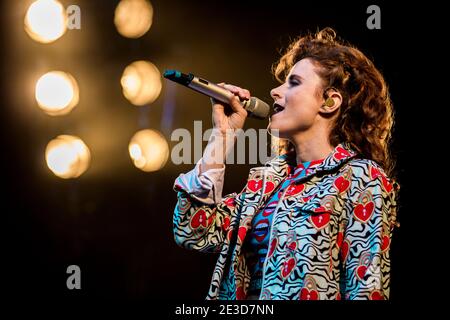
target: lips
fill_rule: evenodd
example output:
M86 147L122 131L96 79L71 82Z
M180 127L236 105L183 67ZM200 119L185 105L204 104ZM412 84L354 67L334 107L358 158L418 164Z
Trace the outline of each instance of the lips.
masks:
M262 214L265 217L270 216L274 211L277 205L277 201L272 201L274 202L269 203L265 209L264 210Z
M263 219L259 221L258 221L254 227L254 231L253 232L256 239L259 242L263 241L267 234L268 234L269 226L269 220L267 219Z
M284 110L285 108L282 106L276 103L274 103L273 106L273 111L272 115L276 114Z

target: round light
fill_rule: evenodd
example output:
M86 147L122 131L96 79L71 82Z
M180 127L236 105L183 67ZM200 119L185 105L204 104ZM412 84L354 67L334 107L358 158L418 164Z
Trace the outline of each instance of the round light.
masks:
M166 140L162 134L155 130L146 129L137 132L132 138L129 144L129 154L135 166L143 171L147 172L156 171L162 168L165 164L169 156L169 147Z
M121 79L122 90L124 95L132 104L140 106L154 102L158 97L162 88L161 75L157 67L149 61L135 61L124 69Z
M90 152L85 143L79 138L75 136L65 135L61 135L48 143L45 153L47 166L57 176L65 179L78 177L87 170L90 162Z
M53 71L43 75L36 83L35 92L35 97L40 108L50 115L63 115L69 113L77 104L79 100L79 92L77 83L71 75L67 73L59 71Z
M116 27L118 31L122 36L130 38L138 38L145 34L151 28L153 17L153 7L149 1L141 0L123 0L116 6L114 21Z
M67 24L67 15L61 3L55 0L39 0L32 3L28 9L24 20L25 30L30 37L34 40L43 43L49 43L54 41L61 37L66 32Z

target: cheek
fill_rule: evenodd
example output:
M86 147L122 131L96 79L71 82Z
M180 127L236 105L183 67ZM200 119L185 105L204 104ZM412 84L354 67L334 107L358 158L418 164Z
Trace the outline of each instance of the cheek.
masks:
M285 110L277 116L274 116L269 127L272 129L279 129L282 137L284 137L283 133L290 134L294 132L305 130L312 126L320 107L320 101L318 97L316 97L314 90L310 88L303 87L303 88L290 92L286 93L285 98L285 102L287 106L286 110Z
M288 103L289 107L288 111L290 115L297 117L298 119L302 119L306 120L313 118L317 114L320 105L317 99L309 94L310 95L298 95L294 97Z
M313 125L315 119L320 107L320 103L316 97L309 94L305 94L303 95L297 95L286 101L288 106L288 108L284 114L283 119L284 125L279 125L284 127L288 127L292 129L303 130Z
M291 91L286 93L285 97L286 99L286 103L293 106L298 106L304 108L310 108L318 104L320 99L317 95L316 87L303 85Z

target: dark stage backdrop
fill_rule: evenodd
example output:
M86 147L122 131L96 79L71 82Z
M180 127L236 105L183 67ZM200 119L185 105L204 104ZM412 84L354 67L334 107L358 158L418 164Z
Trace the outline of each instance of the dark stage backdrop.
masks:
M422 137L416 130L417 124L425 120L411 91L417 79L410 67L415 54L411 41L425 26L415 23L412 6L384 2L262 1L153 1L154 19L150 32L135 40L120 37L113 24L114 11L118 1L96 0L61 1L64 5L75 4L81 8L81 30L71 30L54 44L44 45L32 41L23 30L23 17L29 1L7 1L2 4L2 64L3 98L1 104L2 157L1 178L2 182L1 223L4 248L2 252L2 289L12 300L57 299L112 299L149 301L156 300L204 300L217 256L188 251L175 245L172 232L172 214L177 199L171 185L178 175L191 169L193 165L175 165L169 161L162 170L152 173L144 173L133 166L128 154L128 141L135 131L148 127L160 130L168 141L174 128L185 128L193 132L195 119L203 121L203 130L211 126L210 104L206 97L164 81L161 96L146 108L133 107L121 94L120 78L124 67L133 61L143 59L152 61L160 70L176 69L197 74L213 81L232 83L249 89L253 95L270 102L269 90L277 85L270 71L271 66L279 57L279 52L297 35L329 26L372 58L387 80L396 112L394 151L398 159L398 179L402 187L399 216L401 225L395 232L392 244L392 275L391 300L398 301L415 297L412 264L418 248L412 244L413 222L418 216L415 169L418 161L414 146ZM45 70L67 70L77 78L80 89L80 103L69 115L51 118L36 107L32 79ZM92 152L91 168L77 180L64 180L53 175L45 165L44 151L48 141L60 134L72 134L84 137ZM224 194L242 190L250 165L229 165L227 169ZM68 290L66 267L73 264L81 268L82 290ZM377 3L381 9L381 30L368 30L366 7ZM171 103L174 108L172 122L163 124L164 108ZM268 122L249 119L245 128L265 128Z

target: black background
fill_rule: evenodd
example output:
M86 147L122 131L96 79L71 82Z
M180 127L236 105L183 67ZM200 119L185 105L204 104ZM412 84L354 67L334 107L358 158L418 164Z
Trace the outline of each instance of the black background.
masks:
M329 26L372 58L387 80L396 112L394 151L398 159L397 171L401 190L399 218L402 226L395 231L391 252L392 262L391 303L416 299L421 281L420 270L426 270L426 253L421 246L427 228L418 222L422 207L416 202L424 196L423 177L416 167L426 165L418 147L427 143L425 134L433 125L420 98L428 73L416 62L431 59L432 55L416 42L432 33L430 25L424 22L429 15L423 8L410 4L379 2L267 1L153 1L154 21L151 30L139 40L126 39L118 34L112 22L117 1L60 1L65 5L78 4L82 13L81 30L71 30L54 44L44 45L32 41L23 30L23 18L29 1L5 1L2 6L2 87L3 95L1 111L2 151L1 179L3 184L1 211L3 244L2 259L2 288L12 301L94 301L103 300L130 301L202 301L206 295L216 256L193 252L177 247L172 237L172 213L177 199L171 185L178 174L190 170L192 165L174 165L169 161L163 169L154 173L143 173L132 165L128 155L128 142L135 131L147 126L162 131L167 139L175 128L193 129L193 120L203 120L203 130L210 126L209 100L186 89L164 83L160 97L149 106L142 108L133 107L121 94L120 79L123 68L134 60L145 59L152 61L161 70L176 69L197 74L213 81L232 83L249 89L253 95L270 102L269 90L276 85L269 68L279 57L279 53L296 35ZM68 71L77 78L81 96L79 105L67 116L51 117L37 109L33 94L33 83L41 73L54 69ZM91 168L77 180L61 180L48 171L43 155L47 142L60 134L75 134L85 139L93 155ZM251 165L231 165L227 167L225 193L241 190ZM82 273L82 289L71 291L66 288L66 267L72 264L80 266ZM368 30L366 9L372 3L381 7L381 30ZM171 126L162 126L165 99L175 99L175 113ZM249 119L246 128L265 128L267 122ZM417 236L418 226L423 228L422 239Z

